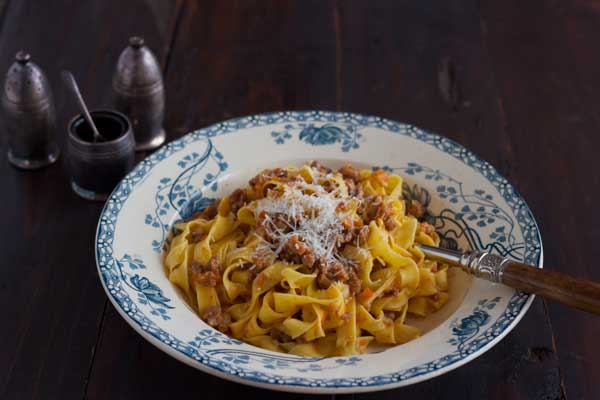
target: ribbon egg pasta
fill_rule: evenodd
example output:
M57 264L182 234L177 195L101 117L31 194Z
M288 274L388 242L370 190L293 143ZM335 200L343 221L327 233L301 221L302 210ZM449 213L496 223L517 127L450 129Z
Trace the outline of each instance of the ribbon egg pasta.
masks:
M340 356L364 353L370 343L397 345L413 340L420 335L419 329L407 323L407 314L422 317L443 307L448 299L447 265L427 260L415 244L419 243L437 246L440 240L432 225L425 221L426 211L419 202L403 200L401 176L381 170L358 170L349 164L335 172L314 161L307 165L265 170L249 181L249 186L236 190L187 220L178 224L164 260L169 279L184 292L190 303L206 323L235 338L266 349L304 356Z

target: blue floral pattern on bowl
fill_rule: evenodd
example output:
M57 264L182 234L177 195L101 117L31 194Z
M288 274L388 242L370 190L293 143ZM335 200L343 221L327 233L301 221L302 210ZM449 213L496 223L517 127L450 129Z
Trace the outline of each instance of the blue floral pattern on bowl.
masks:
M191 179L199 172L204 173L203 185L214 193L218 188L218 178L228 169L228 165L223 156L208 138L208 145L205 152L201 155L195 152L185 155L181 160L177 162L177 166L181 169L181 173L174 179L167 177L160 179L154 198L154 210L146 215L144 220L145 224L157 229L160 233L158 237L152 241L152 247L156 252L160 252L168 239L169 225L166 218L170 209L174 210L184 219L190 217L195 210L201 210L214 201L212 197L205 197L202 192L191 183Z
M442 247L458 249L457 243L460 238L466 240L468 248L484 250L519 259L524 257L525 242L517 240L515 234L517 227L515 221L497 202L494 195L482 189L476 189L471 192L465 191L463 182L438 170L410 161L406 166L398 167L385 166L381 169L410 177L422 176L425 180L436 182L436 194L438 198L445 200L452 204L460 203L462 205L458 212L450 208L446 207L435 215L428 214L426 218L442 235ZM403 190L403 197L409 201L417 200L427 208L430 204L432 196L427 190L415 184L411 185L405 183ZM486 237L481 237L484 232Z
M315 146L328 145L337 143L341 143L341 151L347 152L353 149L358 149L360 146L359 142L363 135L360 132L360 126L355 124L347 124L341 127L331 123L326 123L320 126L310 123L300 123L296 124L286 124L281 131L274 131L270 133L276 144L283 144L293 137L293 132L298 131L298 140L302 141Z
M489 311L494 309L495 307L501 299L499 296L492 299L484 299L479 301L477 307L475 307L471 315L463 318L460 321L454 320L451 325L452 329L452 334L456 337L449 340L448 343L457 346L458 351L462 353L464 351L466 343L471 339L477 336L482 328L490 322L490 316Z
M146 269L144 262L139 258L125 254L120 260L114 260L121 281L132 289L137 293L139 304L148 306L152 315L159 316L166 321L170 319L167 310L174 308L168 304L171 300L165 297L162 290L156 285L144 277L142 277L136 273L132 274L126 271L126 267L133 271Z

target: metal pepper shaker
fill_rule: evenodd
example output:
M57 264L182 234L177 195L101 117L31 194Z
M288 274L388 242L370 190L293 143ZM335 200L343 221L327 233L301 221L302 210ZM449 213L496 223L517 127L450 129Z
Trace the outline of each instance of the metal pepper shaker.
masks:
M8 159L15 166L24 169L37 169L55 162L59 156L59 149L55 142L55 111L51 89L45 76L40 67L30 61L30 55L23 51L19 51L15 57L15 61L7 72L1 101L7 133L9 138Z
M114 98L114 105L117 110L128 116L132 123L136 144L136 151L152 150L162 145L165 140L165 132L163 128L163 122L165 98L162 74L159 63L148 47L144 45L143 38L135 36L129 39L129 46L124 49L118 60L112 82Z

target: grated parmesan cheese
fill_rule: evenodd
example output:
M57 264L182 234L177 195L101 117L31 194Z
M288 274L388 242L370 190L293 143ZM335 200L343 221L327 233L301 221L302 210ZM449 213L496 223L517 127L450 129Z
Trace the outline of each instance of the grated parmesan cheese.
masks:
M341 256L335 253L338 237L343 231L342 219L348 214L338 211L338 206L346 201L344 199L336 198L334 193L328 193L319 185L309 184L305 182L296 182L293 186L288 188L284 193L277 197L268 197L258 200L254 212L257 220L263 215L265 229L273 240L273 244L265 241L260 245L262 251L267 247L278 255L283 249L286 242L295 235L302 241L311 248L317 258L325 260L328 264L337 260L341 260ZM272 218L277 215L281 215L283 221L289 226L289 232L284 232L278 228ZM307 189L314 193L307 194L300 189Z

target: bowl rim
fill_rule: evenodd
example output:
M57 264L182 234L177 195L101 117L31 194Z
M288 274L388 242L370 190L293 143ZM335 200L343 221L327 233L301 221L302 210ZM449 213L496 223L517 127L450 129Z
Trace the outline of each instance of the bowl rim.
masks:
M507 203L514 214L519 207L527 214L538 245L537 264L539 268L543 268L543 245L539 227L529 207L517 189L490 164L465 147L453 140L417 127L385 118L355 113L318 110L285 111L256 114L224 120L190 132L167 144L143 160L129 172L115 188L104 205L99 217L94 243L96 265L101 283L109 299L117 311L134 330L153 345L174 358L192 367L224 379L252 386L279 391L304 393L335 394L370 392L391 389L416 383L435 377L455 369L482 355L504 338L524 316L534 300L534 295L515 292L501 317L505 315L512 301L526 297L526 301L519 301L518 311L497 335L467 355L434 370L404 378L396 378L393 382L380 383L334 384L345 378L306 379L291 383L277 380L277 375L259 374L255 376L243 376L235 375L214 365L210 365L207 360L199 360L168 344L162 339L142 328L142 323L127 313L108 288L102 274L99 256L99 239L103 219L111 202L125 203L131 192L124 188L125 183L132 180L134 175L148 167L141 176L145 176L149 172L166 157L183 148L182 144L189 138L196 136L195 141L203 135L210 137L231 133L236 131L278 123L305 121L314 117L323 122L341 122L350 118L360 119L366 127L372 127L386 130L411 137L423 143L433 146L474 170L498 190L500 185L492 181L490 177L500 181L503 187L508 188L512 198L517 200L517 207ZM346 378L358 381L376 380L378 376L358 378ZM125 196L115 200L117 194L123 189ZM457 150L464 159L452 153L448 150ZM401 132L400 127L413 132L413 134ZM505 201L509 195L498 192ZM443 143L444 149L434 144Z

